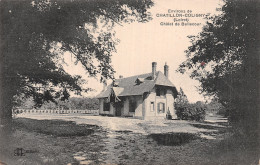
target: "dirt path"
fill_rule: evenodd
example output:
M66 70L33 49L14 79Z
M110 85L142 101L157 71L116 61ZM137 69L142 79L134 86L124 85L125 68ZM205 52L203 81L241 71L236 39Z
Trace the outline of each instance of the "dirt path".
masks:
M132 121L126 120L123 118L119 118L117 119L112 119L114 120L108 119L103 121L101 125L105 128L106 132L106 138L102 141L104 144L104 149L103 151L99 153L99 161L100 163L109 164L126 164L128 159L130 158L129 153L129 148L138 140L135 136L139 134L140 138L145 132L143 128L137 125L142 121L135 120L137 121ZM78 160L81 164L90 164L94 161L88 160L86 160L89 156L83 152L78 152L80 153L76 153L74 158ZM88 124L92 123L93 125L93 121L88 120L88 122L84 122L84 124L88 123ZM96 120L99 119L98 117Z
M138 119L126 118L114 117L98 116L80 115L66 114L62 115L58 115L52 114L53 115L37 114L22 114L16 116L19 117L28 118L42 120L48 119L47 120L57 119L69 121L74 121L78 124L87 124L100 126L106 129L113 131L130 131L136 133L140 133L145 135L153 133L177 132L184 132L193 133L206 132L211 130L200 128L198 128L191 125L191 123L197 123L195 122L176 120L159 120L147 121Z

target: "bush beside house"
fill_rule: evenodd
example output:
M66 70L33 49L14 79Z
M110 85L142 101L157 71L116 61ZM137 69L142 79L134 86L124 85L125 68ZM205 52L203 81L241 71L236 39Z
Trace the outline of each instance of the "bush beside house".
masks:
M206 108L203 104L199 104L181 103L176 103L175 106L177 118L183 120L188 120L203 121L205 118L206 112Z
M178 95L175 101L175 107L177 118L183 120L188 120L203 121L205 118L206 112L206 108L205 104L199 101L194 104L189 103L189 102L186 95L185 94L182 88L180 88Z

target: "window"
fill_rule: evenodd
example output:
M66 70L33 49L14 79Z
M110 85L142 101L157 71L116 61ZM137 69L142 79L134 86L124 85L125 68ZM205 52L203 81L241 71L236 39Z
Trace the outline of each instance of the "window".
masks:
M137 78L135 82L137 86L138 85L139 85L144 82L144 78Z
M104 111L110 111L110 103L106 103L104 102L103 112Z
M154 112L154 102L151 102L150 107L150 111L153 112Z
M165 113L165 103L159 102L157 105L157 109L158 113Z
M135 100L130 100L129 103L129 112L135 112L135 110L137 106L137 104Z

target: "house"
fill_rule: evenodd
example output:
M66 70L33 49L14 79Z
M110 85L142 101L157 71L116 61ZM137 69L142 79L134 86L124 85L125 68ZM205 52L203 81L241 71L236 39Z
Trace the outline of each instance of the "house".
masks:
M166 114L171 114L172 118L176 118L174 107L174 101L177 96L177 92L176 88L168 78L169 72L169 66L165 63L164 70L164 74L160 71L156 71L157 62L152 62L152 73L143 74L125 78L120 77L120 78L115 80L100 93L97 97L99 100L99 114L104 115L132 117L144 119L161 118L166 118Z

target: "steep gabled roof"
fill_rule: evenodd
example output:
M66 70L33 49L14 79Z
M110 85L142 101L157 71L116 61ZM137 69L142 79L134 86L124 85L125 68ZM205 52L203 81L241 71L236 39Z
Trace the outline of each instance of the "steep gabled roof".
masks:
M158 71L157 74L157 76L155 80L155 85L167 86L171 87L175 87L172 83L162 72Z
M175 86L170 82L170 81L162 72L158 71L157 73L156 71L156 78L154 81L152 78L152 73L150 73L139 75L129 77L115 80L117 87L113 87L112 83L108 86L106 90L101 92L97 97L97 98L101 98L108 97L110 94L112 89L117 96L125 96L138 95L142 95L143 93L151 91L155 85L158 85L172 87L176 90ZM138 82L137 84L137 79L139 80Z

